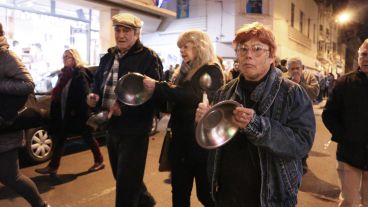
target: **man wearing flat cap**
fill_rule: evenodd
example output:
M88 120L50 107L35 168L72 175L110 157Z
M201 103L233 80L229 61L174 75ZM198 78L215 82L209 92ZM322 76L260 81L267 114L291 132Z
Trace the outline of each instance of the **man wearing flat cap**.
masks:
M119 78L130 72L137 72L157 80L160 80L162 76L162 64L160 59L154 51L142 45L139 38L142 25L141 19L129 13L120 13L112 17L115 34L116 46L108 49L108 53L101 58L99 67L95 75L92 93L88 95L87 100L89 106L101 110L109 111L109 121L107 129L107 146L113 174L116 181L116 207L147 207L156 205L153 197L149 194L143 181L148 145L148 140L154 113L154 101L150 100L139 106L130 106L117 102L116 96L114 91Z

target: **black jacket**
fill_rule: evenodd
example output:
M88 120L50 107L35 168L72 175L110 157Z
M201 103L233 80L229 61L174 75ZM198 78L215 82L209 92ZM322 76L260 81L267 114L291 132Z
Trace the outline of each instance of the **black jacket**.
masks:
M148 134L151 128L155 105L153 98L139 106L128 106L123 104L121 105L122 115L118 117L114 115L111 119L108 126L109 130L118 132L124 134ZM157 54L152 50L143 46L141 42L138 40L127 53L119 61L119 66L118 79L129 72L137 72L157 80L161 80L163 76L163 69L161 61ZM101 104L105 82L107 77L111 69L117 49L116 47L113 47L108 50L108 53L101 58L99 67L95 75L94 80L93 88L92 92L98 94L100 97L99 107Z
M67 96L63 97L62 95L61 101L52 101L50 109L51 125L51 133L66 133L71 134L83 132L86 128L86 122L88 118L89 114L89 108L86 102L86 97L89 92L90 85L92 78L85 68L78 68L74 69L72 78L69 87L68 84L62 90L68 90ZM66 103L63 109L60 103L64 101ZM64 112L64 118L61 117ZM70 87L67 89L65 88Z
M368 170L368 129L367 124L368 116L368 112L367 108L368 104L368 79L366 75L358 69L339 78L336 83L332 93L327 102L322 115L323 121L327 128L332 134L332 140L338 143L337 154L337 159L340 161L346 162L356 167Z
M35 85L30 74L24 65L14 52L8 50L9 46L5 37L0 35L0 94L16 95L23 96L27 96L33 92ZM13 132L5 133L0 134L0 153L8 151L16 148L22 146L22 136L23 134L21 130ZM2 98L0 101L4 101ZM5 110L4 108L1 110Z
M197 159L206 159L206 150L199 147L195 140L195 113L199 103L202 102L203 90L200 88L199 81L202 75L206 73L210 75L212 82L208 95L209 100L211 103L214 93L224 84L224 80L222 72L220 68L217 64L212 65L204 65L196 71L190 80L185 80L181 86L170 85L165 82L156 83L156 93L162 98L159 100L165 100L174 105L173 106L170 119L173 136L173 146L172 153L175 153L175 156L183 156L188 153L196 156Z

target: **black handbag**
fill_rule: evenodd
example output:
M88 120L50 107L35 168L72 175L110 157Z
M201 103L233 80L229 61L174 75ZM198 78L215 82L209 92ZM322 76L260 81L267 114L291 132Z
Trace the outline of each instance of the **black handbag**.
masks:
M0 133L4 133L26 129L33 128L41 126L44 122L44 113L46 113L44 109L42 109L37 106L37 102L35 96L32 94L27 97L27 98L26 102L22 109L18 111L16 117L10 121L9 121L1 126L0 127Z
M162 146L160 155L159 160L159 170L160 172L171 171L171 164L169 156L169 150L171 143L172 139L172 135L171 128L168 127L166 131L166 132Z

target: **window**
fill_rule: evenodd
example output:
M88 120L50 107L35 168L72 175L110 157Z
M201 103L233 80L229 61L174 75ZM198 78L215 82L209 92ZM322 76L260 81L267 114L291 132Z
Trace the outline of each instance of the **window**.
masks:
M4 2L0 0L0 20L6 30L6 34L11 49L18 55L29 70L35 82L39 82L50 73L61 68L63 63L61 58L65 49L74 48L78 50L81 56L82 60L93 65L98 64L100 53L99 55L100 39L99 34L100 26L99 17L100 11L59 2L55 4L47 6L47 2L52 2L48 0L30 1L31 6L22 1L17 1L15 8L2 7ZM42 85L36 84L36 90L41 90ZM25 8L25 12L22 8Z
M295 4L293 3L291 3L291 16L290 23L291 25L289 26L294 27L294 25L295 15L294 17L295 13L294 14L295 10Z
M303 33L303 28L304 14L301 10L300 12L300 17L299 22L300 32Z
M308 18L308 22L307 25L308 23L307 28L307 36L309 39L310 35L310 26L311 20L312 19Z
M316 26L317 25L313 24L313 43L316 43Z
M246 9L246 13L251 13L262 14L262 0L247 0Z
M330 35L329 29L327 27L326 32L326 38L329 39Z

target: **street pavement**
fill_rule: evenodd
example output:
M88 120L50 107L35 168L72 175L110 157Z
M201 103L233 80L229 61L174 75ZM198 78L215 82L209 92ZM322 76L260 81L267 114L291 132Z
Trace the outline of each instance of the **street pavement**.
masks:
M24 168L21 171L32 179L37 185L44 199L50 203L53 207L107 207L114 206L115 184L108 161L107 150L103 145L101 149L105 159L106 169L88 174L87 169L92 165L93 161L92 153L87 149L80 152L67 155L63 157L59 171L59 177L53 178L35 173L34 169L44 167L46 163ZM303 178L299 193L299 207L330 207L337 206L339 191L335 156L336 144L330 141L330 134L324 126L321 120L321 114L324 102L314 106L317 124L317 132L312 150L309 154L308 164L310 169ZM158 161L166 125L168 120L168 116L164 116L159 125L159 132L150 138L150 143L144 180L149 190L153 195L157 202L157 207L171 207L171 187L168 182L169 173L165 172L158 172ZM0 185L0 207L24 207L29 206L24 199L20 197L8 188ZM191 207L198 207L202 206L195 197L195 187L192 192Z

